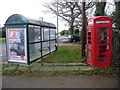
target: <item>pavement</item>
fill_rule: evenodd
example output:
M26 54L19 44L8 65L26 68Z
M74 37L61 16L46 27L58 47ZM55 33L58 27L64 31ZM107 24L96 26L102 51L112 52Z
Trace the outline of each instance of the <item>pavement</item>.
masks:
M27 70L28 69L42 71L46 71L61 70L91 70L91 67L86 64L82 63L34 63L29 66L24 64L20 64L17 69L20 70ZM16 68L16 64L13 65L11 62L6 68L6 64L8 63L4 64L3 65L4 68L2 69L7 70L12 70Z

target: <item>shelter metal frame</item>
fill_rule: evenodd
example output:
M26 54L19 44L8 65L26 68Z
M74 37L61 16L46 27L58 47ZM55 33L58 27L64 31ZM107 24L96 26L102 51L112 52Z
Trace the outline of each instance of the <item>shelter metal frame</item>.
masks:
M26 44L25 46L27 55L26 53L27 60L26 58L26 63L29 65L33 62L44 57L45 56L51 54L51 53L56 51L57 49L57 47L56 28L54 24L42 21L31 19L30 19L18 14L14 14L10 16L7 20L5 24L6 32L7 48L6 53L7 51L8 62L11 62L10 57L10 50L9 43L10 45L9 34L8 29L21 28L25 28L25 30L26 30L24 34L26 34L24 38L26 38ZM33 56L30 55L33 54ZM13 61L16 62L18 61ZM39 53L36 53L37 52ZM19 61L18 62L19 64Z

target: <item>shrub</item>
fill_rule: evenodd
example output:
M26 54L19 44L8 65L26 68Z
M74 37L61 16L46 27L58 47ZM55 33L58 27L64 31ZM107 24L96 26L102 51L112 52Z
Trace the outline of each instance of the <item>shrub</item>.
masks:
M120 57L119 53L120 55L120 30L113 29L112 41L113 55L113 60L119 61L118 60Z

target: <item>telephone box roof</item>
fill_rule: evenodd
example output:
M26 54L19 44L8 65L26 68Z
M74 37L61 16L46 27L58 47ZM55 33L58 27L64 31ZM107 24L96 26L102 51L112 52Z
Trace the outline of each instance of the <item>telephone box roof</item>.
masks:
M104 16L98 16L91 18L88 20L95 19L93 20L100 18L105 18L112 19L110 17Z

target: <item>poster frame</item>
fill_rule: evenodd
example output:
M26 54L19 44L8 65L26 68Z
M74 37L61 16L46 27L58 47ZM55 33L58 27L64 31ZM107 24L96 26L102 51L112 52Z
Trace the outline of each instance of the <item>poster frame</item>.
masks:
M7 58L8 62L12 62L23 63L27 64L28 62L27 49L27 37L26 39L27 31L26 33L27 28L25 27L7 27L6 29L7 33L6 31L7 44L7 48L6 46L7 50ZM15 59L16 58L22 58L22 56L17 56L17 55L12 57L10 54L10 40L14 40L9 38L9 34L10 32L9 31L11 30L17 30L15 31L19 30L23 30L24 34L23 32L24 36L24 54L25 54L23 59L25 60L19 59ZM13 58L14 58L14 59L13 59Z

